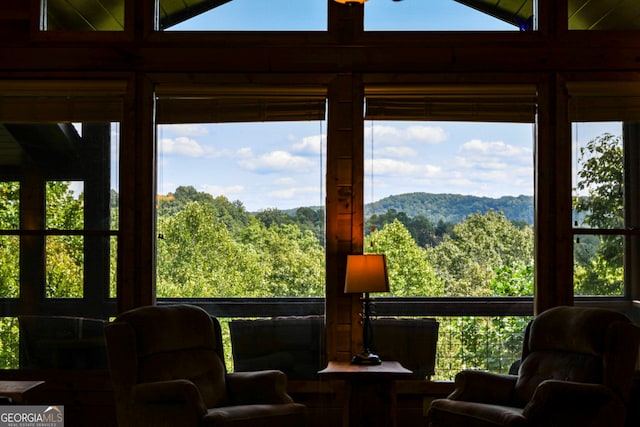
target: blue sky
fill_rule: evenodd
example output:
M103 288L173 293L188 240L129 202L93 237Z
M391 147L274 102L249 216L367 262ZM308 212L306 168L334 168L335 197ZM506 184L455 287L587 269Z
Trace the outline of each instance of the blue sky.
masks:
M321 31L327 29L327 0L233 0L215 9L176 26L170 30L301 30ZM370 30L500 30L515 31L517 28L478 12L453 0L369 0L365 5L365 29Z
M163 195L182 185L192 185L198 190L240 201L251 211L269 208L287 209L302 206L324 204L324 164L326 160L326 122L297 122L289 123L210 124L161 126L158 133L159 149L158 192ZM365 121L365 203L390 195L411 192L453 193L495 197L506 195L533 195L533 124L392 122ZM325 0L292 1L288 0L235 0L175 28L179 30L232 30L245 29L268 30L322 30L326 28ZM370 0L365 6L366 25L368 29L429 29L433 30L480 29L514 30L514 28L450 0L406 0L399 2L388 0Z

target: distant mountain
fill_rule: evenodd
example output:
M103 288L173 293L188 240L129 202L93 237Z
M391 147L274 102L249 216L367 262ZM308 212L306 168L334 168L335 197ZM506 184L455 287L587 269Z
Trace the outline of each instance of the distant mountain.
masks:
M502 211L509 220L516 221L523 221L533 226L534 215L533 196L505 196L498 198L481 197L453 194L437 194L418 192L390 196L365 205L365 217L369 217L374 214L385 214L389 209L394 209L399 212L404 212L410 217L422 215L429 219L433 224L441 220L445 222L457 223L462 221L471 214L478 213L483 214L489 210Z

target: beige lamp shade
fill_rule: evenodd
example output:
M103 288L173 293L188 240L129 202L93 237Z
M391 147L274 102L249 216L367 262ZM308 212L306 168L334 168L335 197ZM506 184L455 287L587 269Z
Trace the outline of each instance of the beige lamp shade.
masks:
M348 255L347 262L344 293L350 293L389 292L389 285L386 262L386 256L382 254L367 254L363 255Z

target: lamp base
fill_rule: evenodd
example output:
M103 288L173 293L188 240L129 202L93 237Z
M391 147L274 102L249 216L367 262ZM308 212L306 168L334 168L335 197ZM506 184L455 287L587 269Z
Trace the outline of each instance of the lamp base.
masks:
M358 365L380 365L382 362L379 356L375 354L367 352L366 350L361 353L353 356L351 360L351 364Z

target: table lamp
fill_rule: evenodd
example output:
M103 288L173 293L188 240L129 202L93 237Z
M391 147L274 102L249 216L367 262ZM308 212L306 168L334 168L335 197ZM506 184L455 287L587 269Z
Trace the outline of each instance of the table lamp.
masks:
M353 356L351 363L361 365L377 365L382 362L378 355L372 353L370 349L372 334L372 329L370 317L371 311L371 299L368 294L371 292L389 292L389 285L385 255L379 254L367 254L363 255L348 255L347 260L345 283L344 293L357 293L364 294L362 298L363 314L362 313L363 325L363 349L361 353Z

